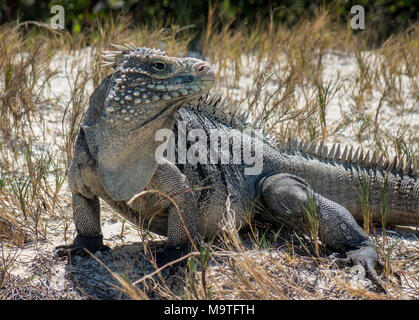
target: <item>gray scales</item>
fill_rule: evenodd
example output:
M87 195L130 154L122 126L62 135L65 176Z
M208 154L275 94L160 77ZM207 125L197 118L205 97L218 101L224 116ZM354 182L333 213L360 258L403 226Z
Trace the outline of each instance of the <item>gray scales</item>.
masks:
M104 64L113 67L113 72L104 78L92 95L77 138L68 178L72 193L73 215L77 235L72 245L56 247L59 254L83 254L85 248L92 252L110 249L104 245L101 231L99 198L104 200L128 221L168 238L165 250L158 258L160 265L183 255L200 236L211 238L219 233L220 223L226 213L226 200L230 205L238 229L256 217L274 224L282 223L302 232L308 232L310 221L308 213L316 213L319 220L319 239L330 248L346 255L339 259L340 264L359 265L365 268L369 277L376 283L381 284L375 269L379 257L370 239L358 224L363 222L361 197L362 192L367 192L372 221L380 223L384 211L387 225L419 226L419 184L412 158L405 164L396 158L390 162L377 154L335 145L329 150L325 145L294 140L279 144L266 136L260 138L243 133L244 129L261 127L247 123L247 113L227 103L218 95L208 93L215 79L210 64L199 59L170 57L160 50L140 48L130 44L125 46L113 45L118 50L103 52ZM162 146L162 141L156 141L156 133L161 129L172 130L175 143L175 155L179 158L180 152L177 138L180 131L180 121L185 124L186 133L196 128L209 135L214 128L227 137L230 146L240 139L242 149L262 150L263 166L259 174L245 174L249 166L243 162L230 164L212 163L179 163L167 161L156 162L156 149ZM241 154L243 150L228 147L230 156ZM144 190L158 190L162 193L148 192L139 197L133 197ZM193 147L194 141L186 141L186 149Z

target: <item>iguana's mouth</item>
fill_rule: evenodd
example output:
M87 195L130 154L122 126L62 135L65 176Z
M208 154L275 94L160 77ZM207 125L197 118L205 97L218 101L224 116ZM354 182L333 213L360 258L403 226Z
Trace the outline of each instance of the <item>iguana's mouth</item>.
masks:
M196 79L196 78L184 80L179 78L177 79L171 79L171 81L165 84L164 81L151 81L153 82L144 81L144 79L139 79L130 81L126 84L126 88L144 88L151 89L157 91L168 91L179 90L186 87L193 86L199 86L204 84L208 86L213 84L214 80L212 79ZM118 84L113 85L118 88Z
M194 96L197 94L202 93L210 89L213 84L213 80L195 80L181 83L173 82L165 84L161 82L150 83L138 82L130 83L128 86L124 85L116 84L113 86L109 95L109 100L114 100L116 103L121 104L133 102L135 105L147 104L151 102L156 102L160 100L166 100L164 101L174 100L177 98L186 98L191 95Z
M175 102L176 103L169 104L164 108L161 110L156 114L150 118L144 121L138 125L133 128L132 128L128 131L134 131L139 129L158 119L159 118L167 112L169 112L172 110L180 108L183 105L189 102L197 99L202 96L205 92L200 92L187 98L184 98Z

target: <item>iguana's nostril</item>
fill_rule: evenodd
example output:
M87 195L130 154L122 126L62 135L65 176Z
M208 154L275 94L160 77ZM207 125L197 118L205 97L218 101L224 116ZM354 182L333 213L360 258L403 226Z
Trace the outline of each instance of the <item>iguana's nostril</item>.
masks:
M197 75L202 77L203 76L210 78L214 77L213 76L213 71L211 70L211 66L209 63L202 61L194 64L192 67L196 74Z
M206 62L198 62L193 65L193 69L198 73L196 74L204 74L210 69L211 69L210 65Z

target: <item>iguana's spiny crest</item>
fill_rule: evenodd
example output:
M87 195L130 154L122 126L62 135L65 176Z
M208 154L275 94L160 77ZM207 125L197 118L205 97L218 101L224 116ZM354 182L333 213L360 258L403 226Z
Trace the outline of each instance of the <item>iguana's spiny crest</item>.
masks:
M125 46L113 45L120 51L106 51L102 56L107 61L103 64L113 67L112 83L105 101L105 113L110 122L119 122L124 121L129 122L140 119L145 121L164 111L179 102L186 102L197 98L205 92L209 90L213 83L214 75L210 65L206 62L195 58L188 58L168 57L164 51L131 45Z

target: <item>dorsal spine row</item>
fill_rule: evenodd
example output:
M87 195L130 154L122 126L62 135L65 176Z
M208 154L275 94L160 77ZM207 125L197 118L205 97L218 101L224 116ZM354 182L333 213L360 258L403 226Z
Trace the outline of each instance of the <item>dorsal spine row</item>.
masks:
M416 163L413 162L413 158L411 158L404 164L403 160L395 156L391 162L385 158L383 154L377 154L377 152L364 151L359 147L354 151L354 146L344 146L344 147L337 143L332 146L329 151L328 146L324 145L323 141L319 143L294 139L290 139L286 142L278 143L277 147L280 151L290 153L299 152L322 159L338 162L361 166L369 168L375 168L386 171L392 172L396 174L408 175L414 178L417 174L417 170Z
M362 150L359 146L355 151L353 146L342 146L336 143L330 148L322 142L319 143L295 139L290 139L286 142L280 142L264 133L266 142L280 151L290 153L299 152L322 159L373 168L414 177L418 174L416 164L411 157L405 164L401 158L395 156L391 162L385 158L383 154ZM257 119L251 123L249 121L250 111L244 112L240 110L240 106L234 106L222 98L220 94L215 94L206 94L196 101L189 103L187 107L194 109L204 114L213 119L228 125L234 128L242 130L246 128L264 130L263 121Z

